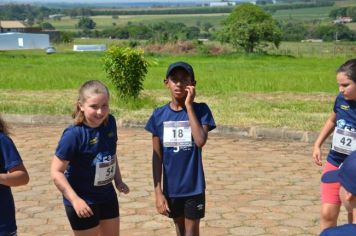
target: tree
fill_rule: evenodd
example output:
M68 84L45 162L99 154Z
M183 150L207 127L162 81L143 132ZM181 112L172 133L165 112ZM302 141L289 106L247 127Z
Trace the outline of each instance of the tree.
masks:
M147 71L148 63L144 56L143 50L139 49L125 48L121 48L116 46L112 46L106 53L104 59L104 65L107 76L110 80L115 86L118 92L118 97L122 99L126 100L130 98L138 98L140 92L143 88L143 82L145 78Z
M73 39L74 37L72 32L60 31L60 35L59 42L64 43L69 43L73 42Z
M346 16L347 7L342 7L344 8L339 8L331 10L329 14L329 17L336 19L338 17L342 16Z
M282 40L285 41L299 41L303 40L308 33L308 31L307 27L304 22L298 21L284 21L284 20L279 22L279 26L281 30L283 33Z
M356 21L356 7L349 7L346 11L346 15L352 18L353 21Z
M41 23L41 28L44 30L55 30L55 27L51 24L48 22L45 22Z
M205 22L203 25L203 30L207 32L212 28L213 28L213 25L209 22Z
M320 26L316 29L316 33L318 38L322 38L325 41L331 41L338 40L347 41L351 41L355 39L355 35L346 25L342 24L335 24L331 25L324 25Z
M236 7L235 7L231 14L222 23L222 29L219 34L219 38L221 42L231 43L236 49L240 47L243 48L246 53L252 53L257 46L263 46L263 43L268 42L272 42L277 47L279 46L281 39L282 34L275 20L273 20L271 15L258 6L251 4L242 4Z
M96 24L91 18L87 17L83 17L79 19L78 23L77 28L81 29L86 30L94 29L96 26Z

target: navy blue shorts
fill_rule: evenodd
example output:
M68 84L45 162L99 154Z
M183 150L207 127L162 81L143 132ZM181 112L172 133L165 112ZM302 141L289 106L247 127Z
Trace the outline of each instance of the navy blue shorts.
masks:
M205 214L205 193L200 194L192 196L184 197L173 198L167 197L168 204L170 211L168 216L171 218L176 218L183 217L194 220L204 218Z
M118 217L119 217L119 204L117 199L115 197L115 200L109 202L97 204L93 204L89 205L94 214L90 217L86 218L79 218L76 213L73 207L71 206L65 206L65 210L71 226L73 230L85 230L98 226L100 222L100 220L112 219Z

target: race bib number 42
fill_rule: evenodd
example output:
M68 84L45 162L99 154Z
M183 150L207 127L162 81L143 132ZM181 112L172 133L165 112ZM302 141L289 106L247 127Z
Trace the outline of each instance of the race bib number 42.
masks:
M114 178L116 170L116 158L114 158L110 161L106 162L100 162L96 163L96 168L95 175L94 186L100 186L105 185L111 182Z
M332 149L340 153L347 154L347 155L356 150L356 132L354 132L337 128L336 127L333 135L332 148Z
M189 121L168 121L164 123L163 142L163 146L166 147L181 147L192 146L192 141L191 128L189 124Z

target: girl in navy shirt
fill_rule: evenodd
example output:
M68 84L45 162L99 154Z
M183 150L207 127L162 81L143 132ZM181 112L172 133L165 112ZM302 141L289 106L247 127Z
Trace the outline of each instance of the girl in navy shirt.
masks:
M15 145L9 136L9 131L6 124L0 116L0 197L0 207L1 211L0 216L0 236L15 236L17 229L15 215L15 208L14 201L10 187L18 186L27 184L29 181L29 176Z
M114 180L117 190L126 194L129 190L128 186L122 181L119 167L116 155L117 135L117 130L115 118L109 114L109 92L106 86L99 81L95 80L91 80L86 82L81 86L75 110L73 114L74 124L65 129L59 142L52 162L51 171L51 175L55 184L63 195L63 199L66 212L75 236L96 235L115 236L119 235L119 206L116 193L112 181Z
M321 131L314 145L313 154L314 162L320 166L322 165L321 152L321 146L328 136L333 132L332 146L327 157L327 161L323 170L323 174L330 171L337 169L343 162L351 152L356 150L356 59L351 59L341 65L337 71L336 79L340 92L336 98L334 105L333 111ZM341 204L339 195L340 183L325 183L321 182L321 194L322 206L320 214L321 219L320 222L321 230L330 227L336 226ZM349 222L352 222L352 214L349 214Z

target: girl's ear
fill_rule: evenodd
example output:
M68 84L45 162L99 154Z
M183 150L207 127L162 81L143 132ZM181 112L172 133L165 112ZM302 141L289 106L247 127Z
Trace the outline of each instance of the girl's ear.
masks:
M84 110L83 106L78 100L77 105L77 106L80 110L81 111L83 112Z

